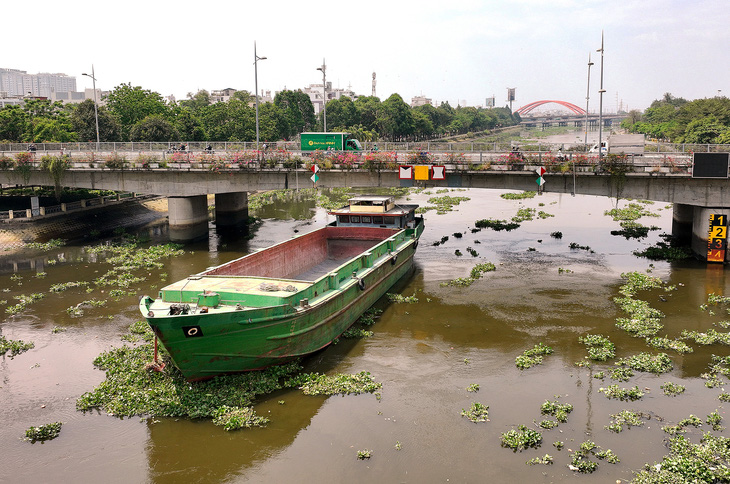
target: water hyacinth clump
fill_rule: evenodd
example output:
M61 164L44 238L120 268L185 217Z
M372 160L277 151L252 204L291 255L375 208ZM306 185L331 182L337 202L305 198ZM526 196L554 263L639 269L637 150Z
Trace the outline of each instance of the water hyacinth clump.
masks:
M489 421L488 415L488 411L489 407L482 404L478 402L473 402L469 410L462 409L461 416L463 416L475 423Z
M404 296L400 294L390 293L386 293L387 298L390 302L399 303L403 303L414 304L418 302L418 299L415 294L408 296Z
M683 330L680 336L684 339L690 339L698 344L705 345L721 344L726 345L730 345L730 333L722 333L710 328L705 332L691 331Z
M541 364L544 355L548 355L553 353L553 349L550 347L539 343L532 348L527 350L526 350L520 355L516 357L515 362L516 366L521 370L527 369L533 366Z
M666 353L661 353L654 355L647 353L639 353L641 354L619 359L616 363L616 365L624 366L634 370L653 373L657 375L671 371L673 367L673 363Z
M640 412L636 412L628 410L623 410L617 414L611 414L612 422L603 428L618 433L623 431L625 425L628 429L633 426L643 426L644 424L643 419L649 419L648 415Z
M636 386L629 389L621 388L617 384L608 386L607 388L600 387L598 392L604 393L608 399L616 399L624 401L634 401L639 399L643 397L644 393Z
M671 438L668 446L670 450L669 454L663 457L662 462L651 465L646 464L644 470L636 474L633 482L637 484L694 482L705 483L727 482L728 467L730 467L730 438L715 436L709 433L705 433L698 444L693 443L681 434Z
M517 429L513 429L507 432L501 434L501 445L511 449L515 452L524 450L531 447L537 448L541 445L542 439L541 433L535 430L529 428L524 425L519 425Z
M223 426L226 431L236 430L244 428L259 427L263 427L269 422L269 418L258 416L255 412L252 407L230 407L225 405L218 408L212 415L214 425Z
M646 341L647 345L657 349L673 350L681 354L693 353L693 348L687 344L680 340L674 339L670 339L666 337L655 337L653 338L648 338Z
M549 465L553 464L553 457L548 454L546 454L542 457L536 457L527 461L526 464L529 465Z
M587 348L588 352L588 356L591 360L600 361L605 361L609 358L615 357L615 345L606 337L602 335L594 335L591 334L579 337L579 342L583 343Z
M684 392L686 388L682 385L669 382L664 382L660 387L663 391L665 395L670 396L676 396Z
M570 404L563 404L556 401L552 401L546 400L541 406L541 413L544 415L550 415L556 418L560 422L564 423L567 422L568 414L573 411L573 406Z
M60 421L39 426L33 426L26 430L24 439L33 443L37 441L43 441L55 439L60 433L62 425Z
M376 382L369 372L363 371L359 373L350 375L338 374L330 376L316 373L303 373L292 378L286 382L286 386L299 388L305 395L324 395L374 393L382 388L382 383Z
M4 337L0 335L0 356L4 356L8 352L11 359L18 355L35 347L33 342L25 342L21 340L9 340Z
M571 463L567 467L571 470L583 473L591 473L595 471L598 466L597 462L590 460L590 456L592 455L609 463L615 464L621 461L611 449L603 450L592 441L586 441L581 443L579 449L571 455Z

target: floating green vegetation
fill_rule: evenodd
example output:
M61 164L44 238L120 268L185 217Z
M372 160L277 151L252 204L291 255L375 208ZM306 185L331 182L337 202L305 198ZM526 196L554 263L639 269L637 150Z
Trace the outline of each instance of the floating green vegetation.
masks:
M643 397L644 393L636 385L632 388L620 388L617 384L613 384L606 388L601 387L598 391L605 394L607 398L612 399L618 399L622 401L634 401L639 399Z
M610 370L609 377L611 380L624 382L628 380L635 375L632 369L627 367L617 367Z
M609 463L615 464L621 461L611 449L603 450L592 441L584 441L580 446L571 456L571 462L568 466L569 470L585 473L591 473L595 471L598 466L597 462L590 460L592 455Z
M636 203L630 203L626 208L615 208L604 212L604 215L612 217L614 221L635 221L644 216L655 217L660 217L660 215L650 211L640 204Z
M54 326L51 331L53 333L51 334L56 334L67 331L67 328L58 326Z
M223 426L226 431L237 430L244 428L263 427L269 422L268 418L256 415L255 411L250 407L231 407L224 405L214 411L212 416L214 425Z
M552 218L550 217L555 217L555 215L543 211L539 211L537 214L538 218L543 219Z
M89 283L85 281L69 281L71 282L60 283L54 284L49 287L49 292L56 293L62 292L67 290L71 288L81 287L85 287L89 286Z
M478 402L473 402L469 410L462 409L461 416L463 416L475 423L489 421L488 415L488 411L489 407L482 404Z
M594 335L591 334L579 337L579 342L587 346L588 356L591 360L598 361L605 361L609 358L615 357L615 345L606 337L602 335Z
M662 431L670 435L675 435L687 432L685 431L686 427L693 426L697 428L701 426L703 422L700 418L694 415L690 415L689 417L681 420L675 425L666 425L662 427Z
M41 299L45 296L43 293L33 293L29 295L22 294L18 296L13 296L13 298L20 302L12 306L5 307L5 313L12 315L17 314L25 310L27 306Z
M445 282L440 283L441 288L449 286L454 287L467 287L469 286L482 277L482 274L496 270L496 266L490 262L482 263L476 265L471 269L469 277L455 279Z
M529 465L549 465L553 464L553 457L548 454L546 454L542 457L536 457L527 461L526 464Z
M349 339L362 338L368 338L374 335L373 331L366 330L362 328L351 328L342 333L341 337Z
M653 338L647 339L646 343L650 346L657 349L670 349L676 351L681 354L692 353L694 349L688 345L680 340L675 339L673 340L666 337L655 337Z
M44 243L38 242L33 242L25 244L25 248L38 250L46 252L63 246L67 243L61 239L52 239Z
M555 232L551 232L550 236L553 238L558 239L562 239L563 235L562 232L558 231L553 231Z
M357 453L357 458L360 460L370 459L372 455L372 450L366 449L362 450L358 450Z
M546 400L541 406L541 413L544 415L550 415L556 418L556 420L563 423L567 422L568 414L572 412L573 408L572 404L563 404L556 401L552 401Z
M671 371L673 365L672 361L666 353L659 353L655 355L647 353L641 353L626 358L622 358L617 361L616 365L628 367L634 370L653 373L657 375Z
M284 388L280 381L300 371L301 367L295 362L255 372L223 376L201 382L188 383L163 350L161 355L166 364L164 371L154 371L149 367L154 355L153 334L147 327L139 345L131 346L126 345L104 352L94 360L94 365L106 372L106 379L92 391L84 393L77 399L76 406L79 411L104 410L109 414L121 417L139 415L148 415L154 417L212 418L221 407L240 408L250 406L258 395L266 394Z
M515 200L530 199L535 197L537 193L536 191L526 191L519 193L506 193L500 194L500 197L506 200Z
M716 410L709 414L706 419L706 423L712 426L713 431L721 431L725 428L721 424L723 418Z
M33 443L37 441L43 441L55 439L60 433L62 425L62 422L55 422L39 426L33 426L26 430L24 439Z
M548 355L553 353L553 349L550 347L539 343L532 348L525 350L522 354L516 357L515 362L516 366L521 370L527 369L531 367L542 363L544 355Z
M538 427L548 430L557 427L560 423L554 420L545 419L538 423Z
M622 273L621 277L628 281L618 289L623 297L614 297L614 302L619 305L621 310L629 315L629 318L616 318L616 326L621 329L636 337L648 338L653 337L664 327L659 320L665 316L662 312L651 307L648 302L633 298L638 292L662 287L664 283L659 279L640 272Z
M526 221L532 221L534 218L537 209L523 207L523 208L518 209L517 214L511 218L512 222L518 223Z
M693 331L682 330L681 337L685 339L690 339L694 341L698 344L705 345L719 344L730 345L730 333L722 333L710 328L704 333Z
M475 221L475 226L478 228L489 228L495 231L509 231L514 230L520 227L520 223L508 222L504 220L492 219L483 219Z
M286 386L299 388L305 395L324 395L374 393L382 388L382 383L376 382L369 372L362 371L360 373L348 375L344 374L328 375L313 373L303 373L292 378L286 382Z
M658 260L673 261L684 260L692 257L691 248L680 246L677 240L669 234L659 234L664 241L657 242L654 246L651 246L642 251L637 250L632 253L638 257L643 257L652 260Z
M564 442L562 441L555 441L553 444L553 445L558 451L562 450L564 446Z
M377 320L383 312L382 310L377 308L371 307L363 313L357 321L357 323L361 324L368 327L373 325Z
M480 385L475 383L473 383L468 386L466 390L469 392L478 392L480 388Z
M5 356L5 354L9 352L9 355L11 359L15 356L34 348L34 342L25 342L21 340L7 340L4 336L0 335L0 356Z
M461 251L458 249L455 250L455 255L460 257L461 256L463 255Z
M676 396L682 393L686 390L685 386L677 384L670 382L666 382L660 386L666 396Z
M571 242L568 247L572 250L580 249L581 250L589 251L590 253L594 253L589 246L584 246L579 244L575 242Z
M90 299L81 302L74 306L67 308L66 311L71 317L81 317L84 313L84 309L100 307L106 306L108 300L103 300Z
M632 297L636 295L640 291L644 291L663 287L663 282L659 278L635 271L636 272L622 273L621 278L626 280L626 283L620 287L619 292L625 296Z
M728 482L728 467L730 467L730 438L715 436L709 433L704 433L699 444L693 443L681 434L671 438L668 444L670 450L668 455L664 456L661 463L646 464L644 469L636 475L632 481L633 484L657 484L687 482L708 483Z
M465 202L471 199L467 197L454 197L446 195L441 197L433 197L428 199L428 203L436 205L437 214L444 214L451 211L454 207L459 205L460 203Z
M641 412L636 412L628 410L623 410L617 414L611 414L612 422L603 428L618 433L622 432L625 425L628 429L633 426L637 427L645 425L642 419L650 419L649 415Z
M415 294L408 296L404 296L400 294L390 293L386 293L387 298L390 302L399 303L404 303L413 304L418 303L418 299Z
M531 447L538 448L542 442L542 436L540 432L529 428L524 425L519 425L517 429L512 429L509 431L501 434L501 445L511 449L515 452L524 450Z

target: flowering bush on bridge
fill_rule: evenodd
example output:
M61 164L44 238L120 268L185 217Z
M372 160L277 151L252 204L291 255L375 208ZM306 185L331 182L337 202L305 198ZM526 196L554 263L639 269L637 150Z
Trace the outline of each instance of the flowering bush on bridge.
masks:
M241 151L237 151L229 155L228 156L227 160L231 163L237 164L240 168L248 168L255 167L256 160L260 157L261 152L256 150L245 150Z
M406 153L406 161L410 163L418 163L425 164L423 163L429 164L434 162L435 158L433 154L428 152L424 150L425 151L414 151Z
M363 157L363 163L362 168L372 171L382 170L384 169L389 170L393 170L397 169L396 153L392 151L390 152L375 152L367 152Z
M5 155L0 155L0 170L8 170L14 166L14 162L13 162L12 158L9 157Z

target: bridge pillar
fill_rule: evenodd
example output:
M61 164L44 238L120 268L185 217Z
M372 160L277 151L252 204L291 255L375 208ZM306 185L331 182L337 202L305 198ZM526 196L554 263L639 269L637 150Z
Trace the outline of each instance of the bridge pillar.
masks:
M691 205L675 203L673 207L672 236L682 245L687 246L691 244L693 227L694 213L695 207Z
M168 209L170 233L169 236L171 241L183 241L192 240L203 237L208 232L208 208L206 195L199 195L187 197L168 197Z
M230 193L223 193L215 194L215 202L216 226L229 226L236 225L248 219L248 201L247 192L234 192Z
M691 243L692 251L701 258L706 260L708 247L709 218L711 214L717 214L730 216L730 208L712 208L695 206L692 227L692 241ZM728 262L728 251L726 250L725 262Z

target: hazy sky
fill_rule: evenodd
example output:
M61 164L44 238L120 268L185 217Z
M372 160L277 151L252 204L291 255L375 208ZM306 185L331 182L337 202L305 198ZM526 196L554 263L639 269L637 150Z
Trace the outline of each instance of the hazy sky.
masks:
M615 111L618 101L630 109L643 109L666 92L689 99L730 95L730 3L726 0L611 0L515 0L511 1L445 0L344 2L331 0L226 2L221 0L164 2L132 0L118 2L38 0L29 5L14 1L2 7L4 47L0 56L0 66L32 72L60 72L77 77L78 90L91 86L91 79L81 76L94 65L99 88L107 91L124 82L182 99L191 91L231 88L254 91L254 40L260 55L268 58L258 63L258 90L297 89L323 80L318 68L326 58L328 80L336 87L351 87L358 95L370 95L372 72L377 74L376 94L383 100L397 92L408 104L413 96L424 95L439 103L484 105L486 97L496 96L497 106L506 105L506 87L516 87L515 109L537 100L563 100L585 107L589 52L595 64L591 69L590 111L598 111L601 31L605 34L604 81L604 111Z

